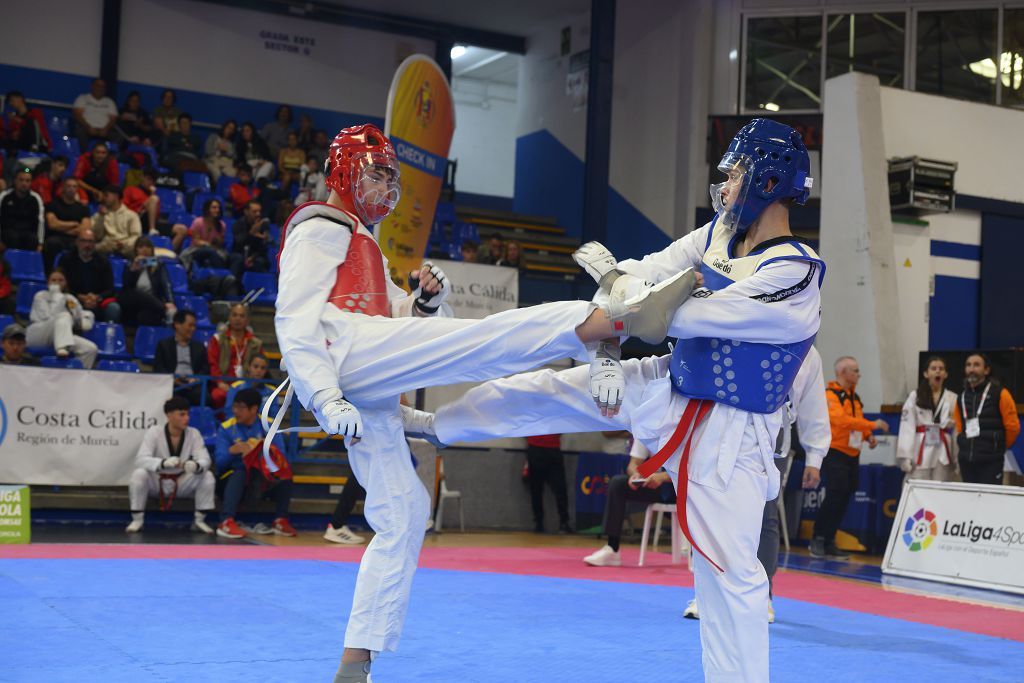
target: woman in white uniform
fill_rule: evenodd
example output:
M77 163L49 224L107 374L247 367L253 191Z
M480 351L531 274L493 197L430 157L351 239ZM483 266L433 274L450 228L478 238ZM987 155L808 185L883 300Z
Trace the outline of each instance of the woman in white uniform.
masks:
M953 411L957 409L957 395L945 387L948 374L945 361L936 355L929 358L920 386L911 392L903 407L897 444L897 459L901 470L907 474L907 478L940 481L958 481L956 441L954 437Z

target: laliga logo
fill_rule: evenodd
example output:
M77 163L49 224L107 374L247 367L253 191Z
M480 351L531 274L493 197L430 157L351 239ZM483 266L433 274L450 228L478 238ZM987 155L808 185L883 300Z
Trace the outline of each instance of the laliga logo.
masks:
M937 535L937 523L934 513L922 508L906 519L903 536L903 540L911 552L921 551L927 549Z
M434 116L434 105L431 94L429 82L424 81L423 84L417 94L415 101L415 115L420 124L425 128L430 124Z

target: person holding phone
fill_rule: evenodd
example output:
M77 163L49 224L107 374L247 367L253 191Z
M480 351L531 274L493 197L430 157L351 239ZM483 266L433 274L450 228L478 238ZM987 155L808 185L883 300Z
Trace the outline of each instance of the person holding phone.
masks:
M125 270L123 286L117 297L122 313L122 320L128 325L141 325L158 326L170 321L176 310L173 297L173 292L168 273L163 265L154 255L154 244L148 237L142 236L136 241L134 247L134 257Z
M602 548L583 558L584 562L591 566L621 566L620 543L627 501L641 502L646 504L659 503L676 503L676 495L668 473L662 470L646 478L639 474L638 469L641 463L648 459L651 454L640 442L634 439L630 449L630 460L626 469L626 473L615 476L609 481L607 498L605 532L608 541Z
M262 215L262 205L257 199L246 202L242 211L242 216L233 223L232 228L234 238L232 248L233 252L241 256L246 271L266 272L270 266L267 256L268 246L270 242L269 220Z

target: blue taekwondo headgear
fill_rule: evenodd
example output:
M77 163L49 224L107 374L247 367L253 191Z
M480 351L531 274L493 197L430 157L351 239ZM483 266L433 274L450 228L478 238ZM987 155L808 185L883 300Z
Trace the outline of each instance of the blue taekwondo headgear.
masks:
M710 193L719 224L743 235L769 204L780 199L794 198L797 204L805 204L814 180L809 177L810 159L800 134L792 127L767 119L754 119L737 133L718 166L728 177L724 182L711 185ZM769 181L774 181L768 190Z

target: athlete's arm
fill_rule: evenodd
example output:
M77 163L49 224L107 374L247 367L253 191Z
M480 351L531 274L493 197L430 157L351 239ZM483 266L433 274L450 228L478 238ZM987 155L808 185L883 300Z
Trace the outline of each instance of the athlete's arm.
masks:
M337 371L328 350L321 322L322 313L337 276L337 269L344 261L350 241L350 233L344 226L324 220L311 219L290 229L281 256L278 294L276 304L275 326L278 342L287 367L287 371L301 404L308 408L313 395L322 390L338 388Z
M805 450L806 456L805 466L820 468L831 442L831 434L825 388L820 355L813 349L807 356L794 384L792 393L799 439Z
M699 268L704 254L710 228L710 223L676 240L665 249L648 255L639 260L629 259L619 262L616 268L622 272L656 283L673 276L690 267Z

